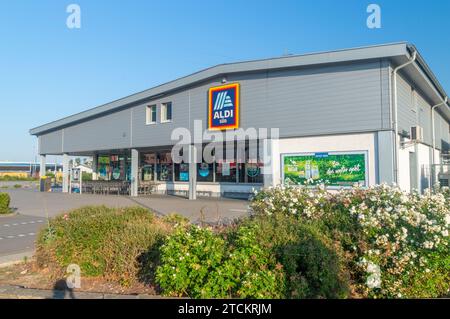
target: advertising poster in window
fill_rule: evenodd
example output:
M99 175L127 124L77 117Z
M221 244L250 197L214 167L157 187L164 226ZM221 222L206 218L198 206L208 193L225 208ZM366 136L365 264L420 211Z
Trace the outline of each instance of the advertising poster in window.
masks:
M70 174L70 192L73 193L81 193L82 189L82 174L81 169L77 168L72 168Z
M100 179L107 179L108 177L110 164L110 160L109 156L99 156L98 159L98 167L99 171Z
M181 163L180 166L179 177L179 181L189 181L189 164Z
M286 154L282 155L282 180L284 185L302 185L307 184L312 185L323 184L333 187L350 187L356 185L363 186L367 186L368 177L367 170L367 152L343 152L341 153L314 153L292 154Z
M222 165L222 176L229 176L231 172L231 167L229 166L231 166L229 162L225 162L221 163Z

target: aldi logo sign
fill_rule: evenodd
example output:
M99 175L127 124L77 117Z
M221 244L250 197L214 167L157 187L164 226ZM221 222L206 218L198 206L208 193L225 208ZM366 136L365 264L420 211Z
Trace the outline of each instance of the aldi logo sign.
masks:
M215 87L209 89L208 102L208 130L222 130L238 128L239 126L239 84L236 83Z

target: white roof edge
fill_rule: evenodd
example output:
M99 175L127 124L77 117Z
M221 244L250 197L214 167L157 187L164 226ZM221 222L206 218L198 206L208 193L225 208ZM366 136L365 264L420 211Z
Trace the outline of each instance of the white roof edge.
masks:
M40 135L49 131L107 113L126 106L132 103L151 98L155 96L203 81L210 78L224 74L269 70L325 64L394 57L408 54L408 42L393 43L321 52L287 56L258 60L244 61L217 65L157 86L102 105L34 128L30 130L30 135Z

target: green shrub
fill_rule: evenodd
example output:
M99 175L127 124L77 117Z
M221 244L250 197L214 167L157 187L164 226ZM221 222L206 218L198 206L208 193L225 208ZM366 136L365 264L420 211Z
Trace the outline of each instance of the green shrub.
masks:
M85 181L92 181L93 177L93 174L92 173L82 172L82 180Z
M224 298L228 297L251 298L273 298L280 297L282 289L282 273L276 268L275 259L259 245L255 230L248 227L242 227L227 236L215 233L210 229L193 226L187 229L180 227L176 233L169 237L161 249L161 264L157 270L156 279L166 295L173 296L187 296L195 298Z
M15 184L13 187L17 189L20 188L22 188L22 185L18 184Z
M166 222L173 225L177 226L182 225L180 226L185 226L189 224L189 219L179 214L175 213L171 213L169 214L164 216L163 219Z
M5 193L0 193L0 214L6 214L10 213L10 198L9 194Z
M51 172L46 172L45 176L50 179L54 179L55 178L55 174Z
M348 277L342 251L325 234L320 223L316 221L312 222L298 219L293 215L288 215L281 213L274 213L269 216L257 215L243 224L256 224L258 232L256 235L260 244L266 251L270 251L274 254L281 265L285 276L285 285L284 298L341 298L349 296Z
M260 243L260 232L257 225L239 225L237 229L228 234L228 245L226 259L223 264L219 266L217 270L211 274L211 279L209 283L211 290L215 288L217 293L214 297L224 297L229 296L243 298L279 298L283 296L284 286L284 277L281 266L276 260L275 256L270 250L266 250Z
M4 176L0 176L0 181L35 181L39 180L37 178L29 177L16 176L6 175L2 175Z
M297 228L298 238L296 242L281 248L280 257L287 279L286 285L287 289L286 293L286 297L297 298L344 298L349 295L348 276L344 269L343 261L338 254L339 248L333 247L332 243L325 235L321 234L317 227L302 225Z
M191 226L187 231L180 226L175 233L168 237L168 238L161 248L161 265L157 268L156 279L165 294L171 296L182 296L186 295L193 298L206 297L213 297L211 292L204 289L207 284L211 274L224 261L225 247L225 241L214 233L209 229L205 229L195 226Z
M122 285L128 285L140 278L141 263L145 261L147 267L155 261L151 258L161 241L170 231L170 226L163 222L146 209L136 207L132 208L108 208L100 205L99 207L86 207L78 209L50 221L50 227L41 231L38 237L37 246L37 260L39 265L44 266L56 265L56 268L64 269L70 264L79 264L83 276L102 276L107 279L120 281ZM151 277L151 273L146 275Z

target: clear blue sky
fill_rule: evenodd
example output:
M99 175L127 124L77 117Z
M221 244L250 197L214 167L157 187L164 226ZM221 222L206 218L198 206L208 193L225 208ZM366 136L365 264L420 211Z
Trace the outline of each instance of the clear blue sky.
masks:
M34 160L37 140L27 134L30 128L70 115L219 63L279 56L287 52L295 54L408 40L416 45L446 90L450 93L450 74L449 61L450 43L448 15L450 11L450 1L397 1L328 0L258 1L252 0L174 1L28 0L0 0L0 160ZM366 28L366 9L369 3L378 3L382 9L382 28L377 31ZM75 30L66 28L66 8L71 2L81 6L81 29Z

